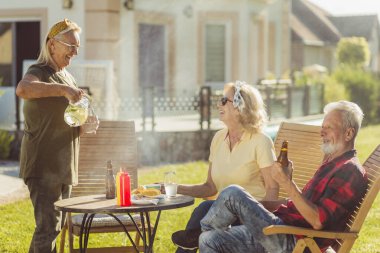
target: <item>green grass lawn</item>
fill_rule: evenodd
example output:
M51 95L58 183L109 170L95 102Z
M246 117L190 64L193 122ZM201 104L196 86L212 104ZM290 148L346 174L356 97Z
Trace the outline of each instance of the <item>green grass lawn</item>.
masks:
M18 202L6 205L0 206L0 217L1 222L0 231L0 253L27 253L34 227L33 210L29 200L24 200ZM172 170L176 171L179 182L186 184L203 182L206 178L208 165L204 162L194 162L183 164L162 166L155 168L143 170L139 170L139 184L146 184L163 180L164 172ZM193 209L201 200L197 199L195 205L188 207L175 210L164 211L162 213L154 247L156 253L161 253L174 252L175 248L170 239L172 232L184 228L187 221ZM359 238L356 242L351 252L358 253L369 253L380 252L380 242L379 238L380 230L380 198L379 195L369 213L361 232ZM358 137L357 142L357 146L359 158L363 162L370 153L380 142L380 125L363 128ZM89 247L102 244L107 246L124 244L126 240L126 236L122 234L110 234L106 235L91 235L90 240ZM68 252L67 245L65 252Z

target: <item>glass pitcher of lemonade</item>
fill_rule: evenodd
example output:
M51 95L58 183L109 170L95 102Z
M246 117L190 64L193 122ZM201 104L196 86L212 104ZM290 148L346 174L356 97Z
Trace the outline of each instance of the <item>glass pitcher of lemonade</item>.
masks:
M90 105L90 101L88 97L86 96L82 96L82 97L78 102L74 103L69 103L69 104L66 109L64 115L64 119L67 124L72 127L77 127L83 125L86 121L88 117L89 111L90 109L91 111Z

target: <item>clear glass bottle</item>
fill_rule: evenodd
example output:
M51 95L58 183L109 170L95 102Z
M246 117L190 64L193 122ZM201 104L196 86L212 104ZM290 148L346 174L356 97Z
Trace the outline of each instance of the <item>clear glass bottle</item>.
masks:
M117 196L115 196L116 192L115 178L113 173L112 164L111 160L108 160L107 163L106 182L105 180L106 188L106 198L109 199L113 199Z

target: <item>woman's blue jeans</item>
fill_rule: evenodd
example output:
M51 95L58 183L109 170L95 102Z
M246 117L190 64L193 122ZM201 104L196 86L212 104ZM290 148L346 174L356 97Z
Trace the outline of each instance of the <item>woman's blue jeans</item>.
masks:
M274 253L281 252L283 253L292 252L295 244L295 238L291 235L282 234L266 236L262 231L264 227L271 225L279 225L284 224L282 220L266 209L253 197L241 187L237 185L231 185L223 190L215 201L205 217L201 221L202 233L199 239L199 250L203 253L212 253L216 252L221 253L240 253L252 252L259 253L269 252ZM234 226L230 225L239 220L242 225Z
M186 226L186 230L194 229L198 229L201 230L201 227L200 222L204 217L207 213L208 211L211 207L214 201L215 200L207 200L203 202L197 207L196 207L192 213L190 218ZM176 253L184 253L195 252L198 250L186 250L179 248L177 248Z

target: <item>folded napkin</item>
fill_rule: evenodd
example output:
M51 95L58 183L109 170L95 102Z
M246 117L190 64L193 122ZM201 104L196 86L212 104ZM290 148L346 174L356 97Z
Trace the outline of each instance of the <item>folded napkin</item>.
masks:
M157 205L159 203L160 199L157 199L153 198L155 199L151 198L145 198L143 199L155 205Z
M143 204L147 205L148 204L152 204L156 205L162 200L165 198L163 194L153 197L141 197L133 194L131 199L133 204Z

